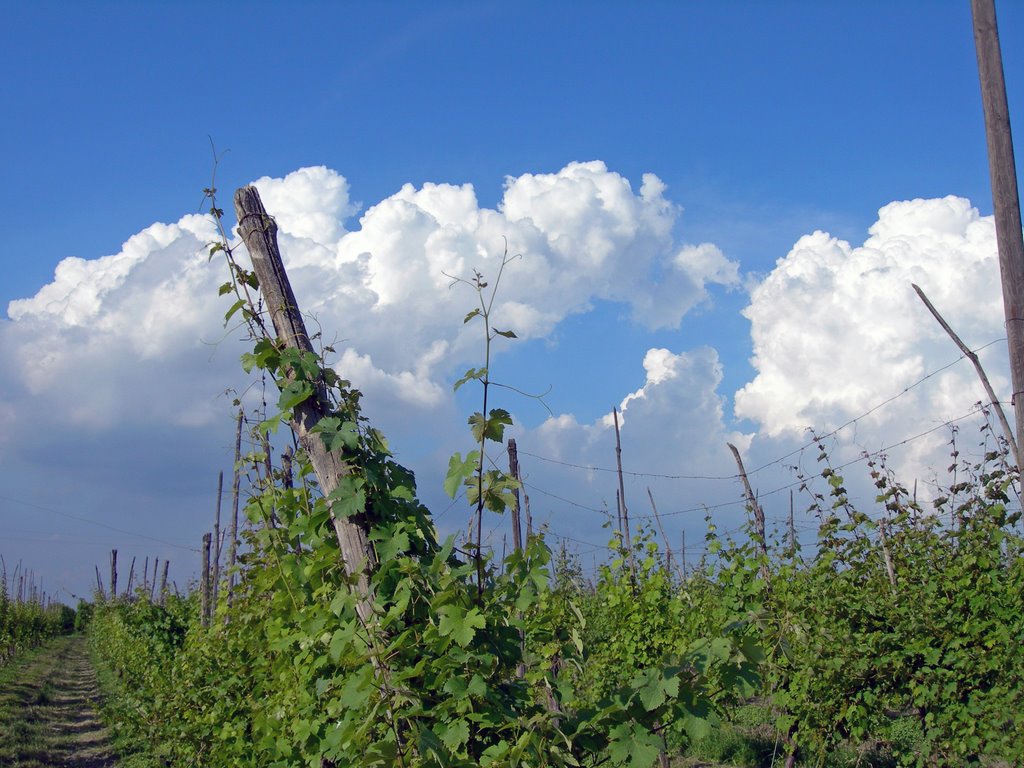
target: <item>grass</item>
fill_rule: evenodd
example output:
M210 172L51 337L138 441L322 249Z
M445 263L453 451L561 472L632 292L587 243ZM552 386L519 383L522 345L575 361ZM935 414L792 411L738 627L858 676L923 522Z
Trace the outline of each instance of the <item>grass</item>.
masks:
M785 749L774 726L774 718L769 708L751 703L731 712L731 720L703 738L690 745L685 758L677 765L705 768L771 768L784 765L786 756ZM849 746L841 746L831 751L820 765L824 768L895 768L898 763L891 750L881 743L868 743L856 748ZM819 765L816 756L804 755L797 765Z
M69 768L112 768L115 764L115 756L97 712L98 690L83 636L59 637L20 657L0 672L0 765L16 768L44 768L57 765Z

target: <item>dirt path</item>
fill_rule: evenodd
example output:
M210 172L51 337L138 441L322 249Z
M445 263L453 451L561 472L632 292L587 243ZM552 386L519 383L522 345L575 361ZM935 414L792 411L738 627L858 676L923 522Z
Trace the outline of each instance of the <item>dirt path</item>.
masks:
M98 716L98 686L83 636L58 638L25 661L18 662L10 680L0 683L0 765L12 768L113 768L117 763L108 742L108 734Z

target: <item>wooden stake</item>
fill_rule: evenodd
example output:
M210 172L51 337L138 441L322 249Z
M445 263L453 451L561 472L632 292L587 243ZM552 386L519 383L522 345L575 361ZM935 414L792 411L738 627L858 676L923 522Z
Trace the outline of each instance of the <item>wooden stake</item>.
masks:
M511 512L513 535L513 549L517 552L521 551L523 547L520 514L520 498L519 487L516 487L513 494L513 504ZM515 439L509 439L507 443L510 471L510 475L516 482L521 484L516 443Z
M277 342L302 352L315 353L284 267L277 241L277 224L267 213L255 187L247 186L236 191L234 199L238 222L238 230L248 249L255 272L278 338ZM320 436L309 432L333 409L323 387L318 387L313 396L296 406L290 425L309 457L325 497L329 498L340 482L351 471L338 452L329 452ZM342 517L331 514L346 573L355 578L355 589L362 599L357 604L357 612L365 625L373 620L369 576L377 568L377 557L369 538L370 520L364 515Z
M619 500L622 517L622 522L625 538L625 544L628 554L631 574L635 577L635 564L632 550L631 537L628 514L628 509L624 494L624 485L621 458L621 446L618 413L617 408L613 408L616 443L616 455L619 492Z
M670 543L662 524L651 490L647 486L647 491L655 519L665 545L666 559L666 570L670 573L672 569L672 556Z
M113 549L111 552L110 563L110 589L111 599L117 599L117 550Z
M213 553L212 576L212 602L215 607L218 601L219 591L221 538L220 531L221 507L223 492L223 471L220 471L218 475L217 494L216 498L214 528L213 529Z
M993 389L976 353L965 344L941 315L918 285L912 283L912 287L935 319L946 332L965 356L971 361L982 384L991 405L994 409L999 420L1011 450L1011 457L1018 467L1022 466L1017 442L1001 404Z
M169 561L165 559L161 578L160 589L160 594L159 601L161 606L165 604L167 593L167 581L169 565Z
M106 602L106 597L98 566L97 564L95 567L96 575L97 591L99 599Z
M136 557L134 555L131 562L127 586L124 595L126 599L131 600L131 594L134 577L134 566L136 561Z
M200 586L200 595L201 625L208 628L210 624L210 570L211 534L206 532L202 538L202 556Z
M794 518L794 495L792 490L790 490L789 495L790 504L789 505L788 528L789 540L790 556L795 556L797 549L797 545Z
M230 539L228 559L228 587L227 604L231 606L235 572L238 537L237 529L239 506L240 473L241 443L243 416L243 411L240 407L237 417L234 466L232 492L232 519L230 533Z
M1017 446L1024 446L1024 245L1011 130L996 16L993 0L971 0L973 24L985 121L991 183L1012 380Z
M769 582L768 558L764 512L751 488L739 451L732 443L727 443L735 458L744 489L748 505L754 517L755 531L758 545L764 559L761 566L761 574L765 581Z
M685 528L681 533L681 551L680 555L681 565L681 571L684 583L687 578L686 538Z

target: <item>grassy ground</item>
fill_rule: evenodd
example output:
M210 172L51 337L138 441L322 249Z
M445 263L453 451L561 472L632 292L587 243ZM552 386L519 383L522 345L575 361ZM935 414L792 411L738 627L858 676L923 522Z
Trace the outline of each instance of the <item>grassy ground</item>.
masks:
M98 687L84 638L80 636L60 637L17 660L0 674L0 765L12 768L48 768L55 765L70 768L111 768L117 764L106 733L98 714Z

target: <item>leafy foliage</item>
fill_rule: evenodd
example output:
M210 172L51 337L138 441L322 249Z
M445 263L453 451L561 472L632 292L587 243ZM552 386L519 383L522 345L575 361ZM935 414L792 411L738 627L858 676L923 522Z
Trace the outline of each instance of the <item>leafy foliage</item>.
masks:
M55 603L45 606L35 600L25 601L11 598L8 593L7 576L6 567L0 567L0 667L4 666L20 653L36 647L49 638L72 632L75 627L75 611L67 606Z

